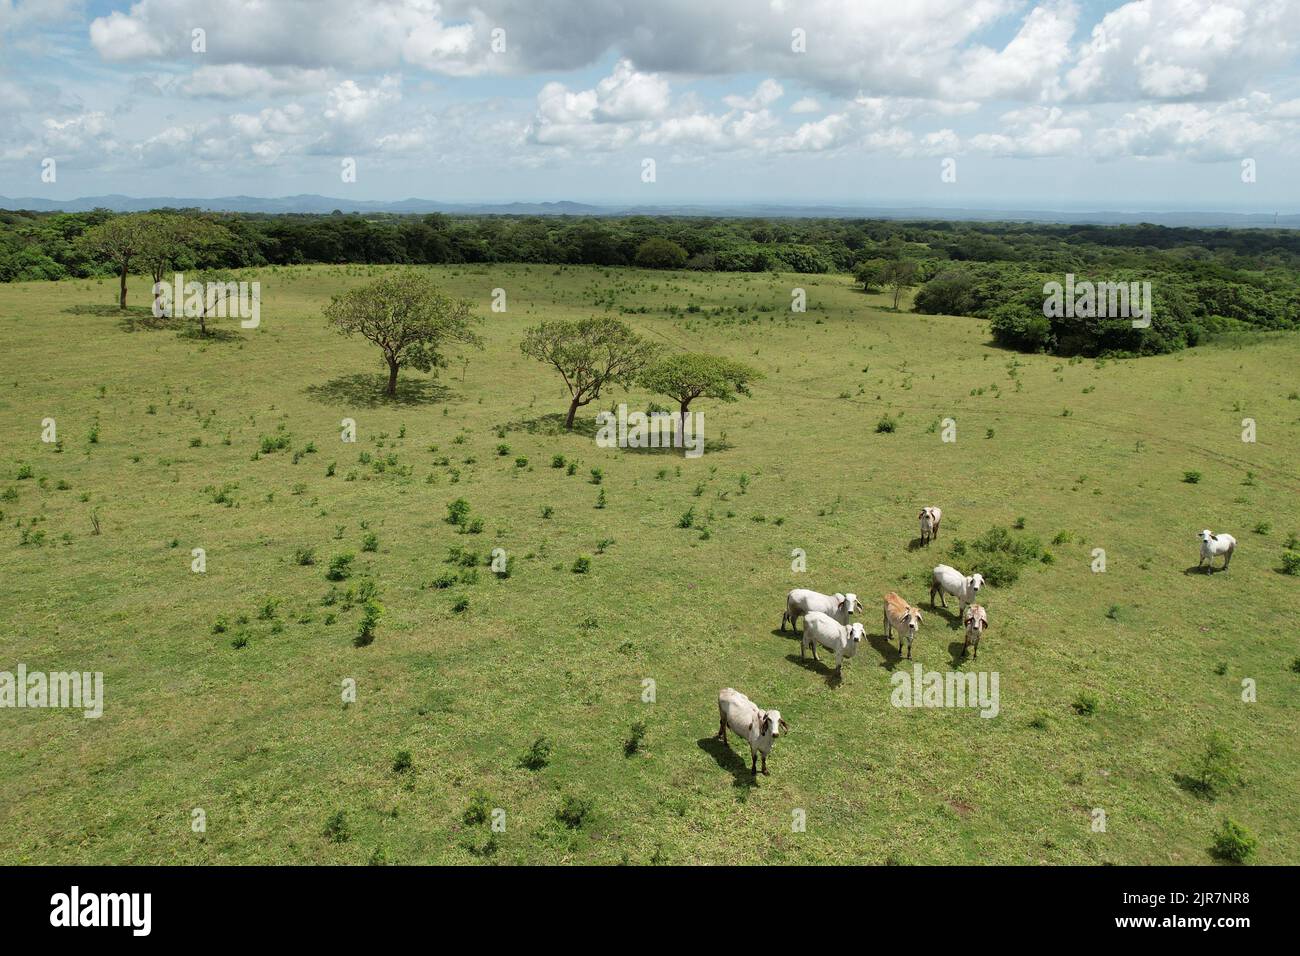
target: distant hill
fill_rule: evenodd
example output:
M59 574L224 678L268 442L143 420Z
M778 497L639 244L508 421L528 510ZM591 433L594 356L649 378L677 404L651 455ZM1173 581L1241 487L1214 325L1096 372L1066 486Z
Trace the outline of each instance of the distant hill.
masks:
M726 216L730 217L884 219L1110 224L1149 223L1173 227L1300 228L1300 214L1243 213L1194 211L1076 211L914 206L862 206L795 204L684 204L617 206L571 202L451 203L415 198L392 201L355 200L309 194L272 198L236 196L209 198L179 197L136 197L108 195L59 200L30 197L11 198L0 196L0 210L60 211L77 212L106 208L125 213L162 208L195 208L219 212L329 214L336 210L347 213L498 215L644 216Z

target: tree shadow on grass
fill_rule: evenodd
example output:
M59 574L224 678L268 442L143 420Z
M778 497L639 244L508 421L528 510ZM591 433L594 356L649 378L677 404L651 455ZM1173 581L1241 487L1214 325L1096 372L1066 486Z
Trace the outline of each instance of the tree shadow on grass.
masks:
M549 436L556 436L571 434L586 438L594 438L597 430L595 419L579 415L575 420L573 429L567 430L564 425L566 413L550 413L530 419L509 422L506 426L507 430L516 431L524 431L530 434L539 434Z
M205 334L201 334L197 325L188 325L177 332L177 337L199 344L216 343L228 343L242 340L243 336L234 330L209 327Z
M697 740L697 746L713 757L719 766L733 775L733 786L741 788L749 788L757 786L757 781L751 770L750 766L731 746L715 736L711 736Z
M115 305L102 305L78 304L63 309L64 314L85 315L95 315L113 317L120 317L133 315L152 318L152 309L147 306L129 306L124 310Z
M829 667L824 661L792 654L788 654L785 659L806 669L820 674L829 688L839 687L843 680L842 674L837 674L834 668Z
M349 407L414 406L435 404L446 401L452 390L433 379L409 377L398 381L396 396L385 395L387 376L380 373L360 373L338 377L326 383L307 387L304 391L310 398L327 405Z

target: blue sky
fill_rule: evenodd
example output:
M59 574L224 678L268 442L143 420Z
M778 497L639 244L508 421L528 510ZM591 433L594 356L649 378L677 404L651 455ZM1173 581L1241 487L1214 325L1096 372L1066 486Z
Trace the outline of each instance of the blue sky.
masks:
M142 0L138 3L0 0L0 195L63 199L107 193L185 196L321 194L371 200L417 197L449 201L571 200L614 203L826 203L1024 208L1300 211L1300 62L1300 0L905 0L548 0L445 0ZM642 181L645 160L655 161L654 182ZM355 182L342 178L344 160L355 163ZM54 181L41 177L53 159ZM1255 181L1242 181L1249 160Z

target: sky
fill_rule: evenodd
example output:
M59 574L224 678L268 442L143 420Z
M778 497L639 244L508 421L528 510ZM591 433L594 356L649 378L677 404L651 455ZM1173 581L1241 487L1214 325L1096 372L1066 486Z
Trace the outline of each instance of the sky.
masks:
M139 0L0 0L0 196L62 199L109 194L182 197L322 195L374 201L415 197L449 202L572 201L611 204L848 204L1030 209L1300 211L1300 0L648 0Z

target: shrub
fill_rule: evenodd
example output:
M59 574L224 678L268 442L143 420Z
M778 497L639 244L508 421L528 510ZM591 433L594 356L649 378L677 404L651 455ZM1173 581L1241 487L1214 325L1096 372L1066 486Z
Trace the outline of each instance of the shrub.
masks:
M631 733L628 739L624 743L624 752L625 756L632 756L639 752L647 732L646 724L642 721L636 721L631 728Z
M1005 527L995 526L968 544L960 539L953 542L951 553L957 557L969 556L967 561L972 573L978 572L984 576L987 584L996 587L1008 586L1016 582L1023 566L1036 561L1042 561L1044 554L1039 541L1036 537L1014 534Z
M591 478L591 483L598 485L602 483L603 479L603 470L600 468L594 468L590 470Z
M351 564L355 557L351 552L345 552L332 557L326 576L328 580L335 581L345 580L351 576Z
M365 535L363 539L362 552L377 552L379 544L379 542L376 534L372 532Z
M497 446L497 452L498 456L502 457L509 456L511 449L509 445L502 443Z
M491 808L487 797L481 793L476 793L471 799L469 804L462 814L462 820L466 826L479 826L488 820Z
M1256 523L1253 529L1254 533L1261 535L1268 535L1271 530L1271 523L1264 521Z
M343 843L348 841L352 835L345 811L338 810L328 818L322 834L333 843Z
M575 560L571 571L576 574L585 574L589 572L591 564L591 560L589 556L583 555L579 555Z
M540 736L533 741L528 750L519 759L518 763L520 767L534 771L546 767L549 763L553 750L553 742L545 736Z
M459 498L447 505L447 523L458 526L462 526L466 523L471 509L469 503L463 498Z
M354 646L359 647L369 646L373 642L378 622L382 614L382 607L373 600L366 600L363 606L363 614L356 637L354 639Z
M571 829L580 829L588 819L593 809L591 803L584 799L568 795L556 813L556 819Z
M1088 692L1079 692L1071 706L1077 714L1081 716L1091 716L1095 714L1098 708L1098 702L1096 696Z
M548 505L541 508L541 517L544 519L550 519L554 513L554 508Z
M299 566L313 566L316 562L315 553L313 549L309 548L300 548L295 550L294 557L294 563Z
M894 433L897 427L896 422L892 417L887 416L879 419L875 427L876 433Z
M1186 780L1188 789L1208 799L1214 799L1245 784L1239 760L1233 748L1221 734L1214 732L1208 739L1204 753L1199 757Z
M399 774L409 772L412 768L412 756L409 750L400 750L395 756L392 766L392 771Z
M1212 851L1213 855L1225 861L1240 864L1248 862L1255 854L1258 842L1254 835L1230 818L1225 817L1221 826L1214 836Z
M1184 472L1182 480L1185 483L1192 484L1196 484L1200 482L1202 476L1199 471L1191 470Z
M695 510L692 505L679 519L678 528L687 529L693 527L695 518Z
M1300 554L1292 551L1287 551L1282 554L1281 563L1282 573L1293 576L1300 575Z
M462 613L468 609L470 603L468 597L460 596L454 603L452 607L453 613Z
M566 463L565 455L557 454L552 456L551 467L557 469L564 468Z

